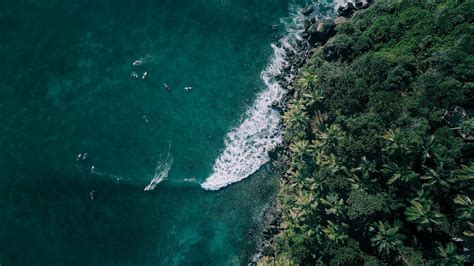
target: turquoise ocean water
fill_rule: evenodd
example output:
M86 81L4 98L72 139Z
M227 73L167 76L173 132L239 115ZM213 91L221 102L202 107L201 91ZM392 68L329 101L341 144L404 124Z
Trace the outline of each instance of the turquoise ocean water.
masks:
M306 1L250 0L60 1L19 0L3 2L0 12L0 120L0 265L213 265L246 264L254 252L256 243L250 232L258 232L260 220L269 202L275 198L277 180L269 174L266 155L267 146L278 142L277 119L268 125L261 119L275 115L268 110L252 118L262 101L262 92L268 90L272 63L279 67L278 50L271 46L286 35L295 4L300 6ZM217 191L213 191L255 173L255 169L261 169L248 179ZM237 139L242 130L248 140ZM269 140L261 142L256 136ZM242 150L241 144L251 147ZM94 201L89 197L94 190Z

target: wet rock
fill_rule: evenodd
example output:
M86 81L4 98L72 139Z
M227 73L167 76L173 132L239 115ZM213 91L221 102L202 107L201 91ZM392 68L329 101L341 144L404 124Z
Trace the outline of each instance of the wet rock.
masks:
M276 145L272 147L271 148L269 151L269 155L271 159L276 160L278 159L279 155L283 150L283 147L280 145ZM280 114L283 114L283 112L281 108L278 110L281 110Z
M271 232L267 229L268 230L263 231L263 235L265 239L266 237L266 239L272 236Z
M296 56L295 55L295 54L292 50L288 50L290 51L287 51L287 56L292 57Z
M314 10L313 6L309 5L307 5L301 12L302 14L307 16L307 15L311 14Z
M280 106L278 101L276 100L275 100L271 103L271 107L274 108L279 108Z
M338 9L338 13L340 15L338 16L349 17L354 13L355 9L355 8L354 4L350 3L346 3L348 4L344 6L340 6Z
M307 31L307 30L311 25L311 23L312 25L311 20L307 19L304 21L304 30Z

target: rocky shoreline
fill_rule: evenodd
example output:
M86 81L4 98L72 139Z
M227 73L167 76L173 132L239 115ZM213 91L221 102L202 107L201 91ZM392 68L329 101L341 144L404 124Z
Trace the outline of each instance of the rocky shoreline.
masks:
M336 26L346 23L351 16L357 11L367 8L372 2L372 0L362 1L356 0L354 4L348 3L344 6L339 7L337 11L339 16L334 19L326 19L318 20L312 15L314 11L314 7L310 5L303 8L301 12L306 18L304 28L302 35L303 39L296 44L296 52L290 50L286 50L286 64L281 75L276 77L280 85L288 91L283 101L272 103L272 107L283 115L287 110L288 102L292 99L295 92L293 83L306 62L311 56L315 50L323 46L337 33ZM263 257L274 257L275 253L273 246L276 236L283 230L281 226L282 218L282 213L278 201L273 201L264 214L262 219L263 229L257 240L258 246L255 254L250 260L249 265L254 265ZM281 181L287 181L290 173L288 171L291 156L287 143L284 142L273 150L270 154L274 171ZM250 236L254 232L249 232Z

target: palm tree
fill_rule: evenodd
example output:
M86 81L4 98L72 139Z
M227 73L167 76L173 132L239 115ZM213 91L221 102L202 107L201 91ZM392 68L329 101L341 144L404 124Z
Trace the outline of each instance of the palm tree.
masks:
M472 163L468 166L464 165L461 165L461 169L455 171L455 176L457 180L462 182L465 181L469 181L474 179L474 163Z
M302 95L304 100L305 100L307 106L313 106L313 105L321 103L324 98L323 93L319 90L315 89L311 89L306 93Z
M439 157L440 148L438 144L434 143L434 140L435 136L433 135L431 135L428 140L424 147L422 155L423 163L425 163L427 159L438 157Z
M458 265L464 265L464 256L457 253L457 249L455 245L454 244L450 242L444 248L442 244L438 242L436 246L436 250L438 254L439 258L439 265L445 266Z
M324 123L323 117L321 113L321 105L324 99L324 97L321 91L314 88L315 89L310 89L308 92L303 94L303 98L306 104L309 108L309 109L314 110L313 108L316 108L316 111L315 111L319 126L323 125Z
M358 167L352 168L350 171L351 176L349 178L349 182L350 180L353 189L358 189L367 190L368 188L372 188L373 183L377 181L375 178L372 178L372 173L377 172L376 165L374 161L370 161L364 156L363 156L360 163Z
M383 139L387 141L387 145L382 150L386 152L390 155L395 155L403 153L409 151L409 148L407 144L403 141L403 137L401 133L400 134L400 129L396 128L398 129L393 130L393 129L388 130L382 137Z
M328 221L328 224L325 229L322 230L325 234L328 239L336 242L337 243L344 243L349 237L345 231L345 229L343 228L347 227L347 225L343 223L341 225L337 224L332 223L334 222Z
M375 225L376 235L370 239L372 243L372 246L376 247L379 253L389 255L393 251L397 251L403 244L404 236L399 233L399 226L392 226L388 223L379 221L378 224ZM373 227L370 229L374 229Z
M317 75L313 74L308 71L303 71L300 75L300 76L296 81L296 87L297 91L307 92L316 87L316 86L319 81L319 79Z
M431 168L425 168L425 175L421 176L420 178L424 180L429 180L429 182L423 184L423 187L430 187L434 185L438 184L445 188L449 188L450 186L449 181L450 183L451 178L449 176L447 177L443 174ZM442 166L439 167L442 168Z
M326 214L333 214L337 217L342 217L344 214L346 207L346 206L343 199L339 197L336 193L332 193L325 197L325 198L321 199L321 203L327 207L325 210Z
M376 172L375 168L376 168L375 162L374 161L370 161L364 156L363 156L359 165L357 168L354 168L350 171L353 172L360 172L363 178L368 180L371 174L371 173Z
M432 231L434 225L439 225L442 221L443 215L434 209L432 201L424 199L418 199L410 201L411 206L406 208L405 213L406 219L411 222L416 223L418 231L426 230L430 232Z
M457 195L454 199L454 203L458 205L457 210L457 217L462 220L467 222L469 228L468 231L464 231L463 234L467 236L474 236L474 228L473 223L471 223L472 219L474 216L474 205L473 203L469 197L464 195Z
M305 159L311 155L312 150L307 140L300 140L290 144L289 148L292 153L292 161L293 165L300 165L305 162Z
M304 191L299 191L297 195L296 194L295 210L296 214L304 219L305 219L309 216L316 210L318 205L318 201L316 201L314 196L312 193Z
M335 148L339 141L341 141L344 137L344 133L340 127L336 124L331 124L331 126L327 129L325 131L321 131L316 134L315 139L312 144L318 147L327 148L331 149Z
M405 166L401 167L397 165L397 164L393 162L389 162L389 163L383 165L382 172L385 174L390 176L390 177L386 183L388 185L393 184L395 181L400 180L403 182L408 183L416 179L418 175L409 167Z
M472 219L474 211L474 205L470 198L468 196L462 195L457 195L453 200L455 204L460 205L458 206L458 210L457 217L463 220L468 220Z
M294 104L290 104L289 109L284 115L283 118L287 128L290 132L291 133L299 137L304 138L306 129L308 124L309 120L308 116L305 110L304 105L301 105L298 103Z
M327 155L323 152L318 150L316 153L315 160L316 164L321 167L325 167L329 169L332 173L336 173L341 171L343 172L347 172L347 168L344 166L339 164L337 160L337 157L332 153L329 155Z

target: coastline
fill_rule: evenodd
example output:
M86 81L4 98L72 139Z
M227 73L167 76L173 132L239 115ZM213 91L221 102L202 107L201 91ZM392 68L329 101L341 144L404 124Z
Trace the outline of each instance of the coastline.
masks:
M294 83L298 78L305 66L308 59L310 59L315 52L320 49L337 34L336 26L346 23L356 12L368 8L372 2L371 0L364 2L358 1L359 5L355 5L350 2L338 6L337 11L338 16L331 18L317 19L313 16L314 8L311 4L302 8L299 12L305 16L305 20L304 29L301 35L302 39L297 42L296 51L286 50L286 55L285 60L287 64L281 74L275 77L278 82L287 92L281 102L272 102L272 108L278 111L282 117L287 110L289 102L297 98L296 92L294 88ZM257 246L255 255L251 258L249 264L252 265L260 264L264 258L275 258L274 243L276 236L283 231L282 224L282 209L278 198L280 193L280 187L276 199L270 203L264 214L261 222L263 230L257 237ZM272 174L278 178L280 184L288 182L291 174L290 167L291 154L290 153L290 142L284 139L282 143L275 147L270 153L272 168ZM282 121L283 131L286 131L286 126Z

